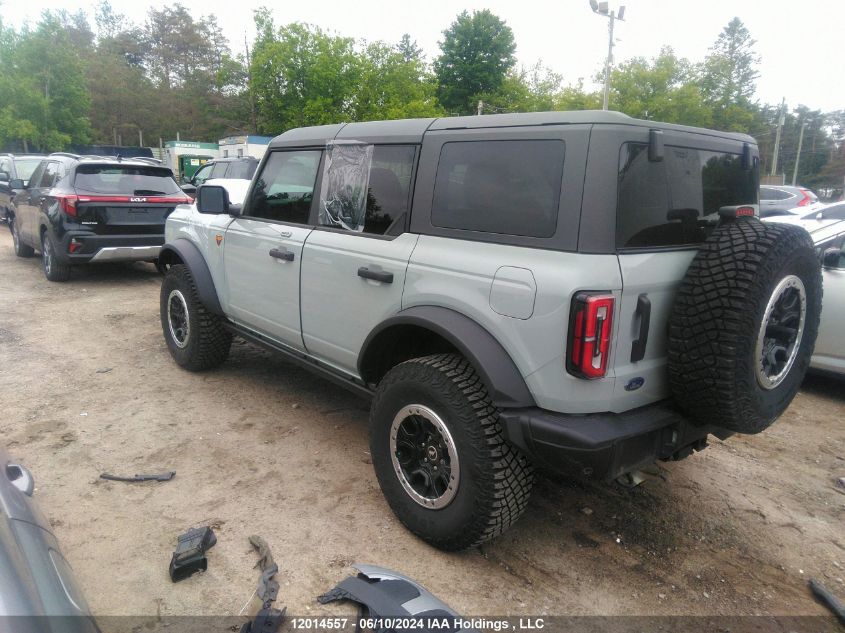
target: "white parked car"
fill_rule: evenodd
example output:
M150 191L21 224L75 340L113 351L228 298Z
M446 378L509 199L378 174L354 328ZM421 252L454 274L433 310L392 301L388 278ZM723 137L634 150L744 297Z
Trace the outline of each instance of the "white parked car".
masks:
M845 375L845 203L840 202L814 210L801 216L781 216L766 218L766 221L792 224L804 227L810 234L823 265L824 300L820 326L814 352L811 361L812 368Z

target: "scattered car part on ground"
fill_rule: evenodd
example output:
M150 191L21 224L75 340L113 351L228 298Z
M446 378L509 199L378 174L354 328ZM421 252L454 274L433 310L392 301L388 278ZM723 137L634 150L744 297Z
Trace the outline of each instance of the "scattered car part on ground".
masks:
M239 633L275 633L281 625L286 615L286 607L281 609L275 608L273 604L277 598L280 584L274 578L278 571L278 566L274 560L268 544L263 538L257 535L251 535L248 541L258 550L260 558L255 567L260 568L262 572L255 593L263 605L252 621L244 623Z
M107 473L102 473L99 478L106 480L124 482L136 482L155 481L162 482L172 480L176 473L174 470L157 474L137 474L133 476L120 476Z
M61 553L58 543L48 522L37 507L32 497L35 486L33 474L20 463L14 462L0 446L0 629L5 630L6 622L12 623L15 631L38 633L60 630L69 633L97 633L99 629L91 614L70 566Z
M336 601L351 601L359 604L359 614L355 629L370 628L374 630L390 630L394 628L424 631L443 630L472 632L476 629L459 627L463 618L447 605L413 580L392 570L365 564L351 564L359 572L357 576L351 576L338 583L333 589L317 598L318 602L325 604ZM410 621L410 625L389 626L390 622ZM362 621L370 626L362 626Z
M156 261L164 238L164 221L177 205L190 203L191 199L181 191L170 170L142 158L122 160L118 158L81 156L67 153L55 153L43 158L26 185L20 183L20 191L13 197L10 224L16 254L20 257L29 257L40 251L45 276L51 281L67 281L73 265L114 261Z
M812 592L817 599L834 613L843 625L845 625L845 606L828 590L816 579L809 579L809 586Z
M169 568L169 572L172 582L181 581L199 571L205 571L208 565L205 553L217 543L217 537L209 526L194 528L179 536L177 542L177 546L172 556Z
M681 459L706 446L708 437L762 431L787 407L804 375L818 320L820 267L801 230L771 228L758 222L759 166L757 145L750 136L632 119L619 113L584 111L352 123L290 130L272 141L241 205L230 200L227 189L207 183L198 189L197 204L169 215L161 261L169 267L160 296L160 318L167 347L179 366L195 371L212 368L227 359L234 334L271 349L371 400L370 447L375 473L390 507L408 529L443 550L471 547L500 535L526 510L535 465L610 481L659 459ZM735 294L744 311L723 322L715 306L695 311L697 286ZM716 394L745 408L681 408L687 393L704 401ZM740 359L730 355L737 322L745 337ZM715 369L725 361L733 383ZM777 268L790 255L798 264Z

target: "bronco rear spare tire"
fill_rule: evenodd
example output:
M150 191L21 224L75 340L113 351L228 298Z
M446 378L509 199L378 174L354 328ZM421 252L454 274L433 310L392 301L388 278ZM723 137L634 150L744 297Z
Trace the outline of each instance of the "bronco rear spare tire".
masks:
M800 227L777 223L765 224L754 218L741 218L717 227L701 247L680 286L669 321L668 367L671 390L676 401L696 424L710 424L737 432L751 434L764 430L776 420L792 401L805 375L816 338L821 308L822 290L820 263L808 233Z

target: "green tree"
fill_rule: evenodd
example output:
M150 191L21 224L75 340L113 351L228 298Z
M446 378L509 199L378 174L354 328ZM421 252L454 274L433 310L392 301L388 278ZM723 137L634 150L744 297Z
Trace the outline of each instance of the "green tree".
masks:
M287 128L347 121L354 119L356 106L354 96L360 83L361 71L360 57L354 52L354 39L326 34L317 27L297 23L275 28L267 13L256 12L256 24L259 34L252 53L250 73L251 83L259 115L259 127L264 132L279 133Z
M658 56L650 60L640 57L631 59L618 65L611 73L611 86L610 103L613 109L637 118L706 127L712 124L712 110L704 102L700 86L697 81L692 64L685 59L677 57L671 47L663 47Z
M438 82L437 95L440 102L448 112L465 114L475 112L475 104L479 96L495 94L499 91L516 62L514 54L516 47L512 30L505 22L485 8L470 15L467 11L462 12L447 30L443 31L444 39L440 42L441 54L434 62L434 69Z
M356 92L354 119L360 121L440 116L444 113L437 103L435 93L436 87L433 78L428 76L420 54L409 48L404 38L396 48L380 42L371 43L361 55L360 72L360 85Z
M756 43L741 20L735 17L724 28L711 48L703 64L701 72L701 84L703 96L713 108L713 124L720 129L741 131L747 130L753 125L756 112L753 98L756 87L755 83L759 75L757 68L761 59L754 49Z

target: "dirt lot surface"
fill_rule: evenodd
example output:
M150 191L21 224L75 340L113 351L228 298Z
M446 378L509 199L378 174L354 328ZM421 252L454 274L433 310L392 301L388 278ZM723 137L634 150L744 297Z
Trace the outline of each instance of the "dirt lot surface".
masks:
M261 350L236 341L229 361L217 370L196 375L177 368L165 348L158 317L159 275L150 264L81 268L64 284L47 283L36 259L16 259L6 227L0 228L0 440L35 473L39 499L96 615L237 614L254 590L258 576L248 535L263 535L280 565L280 600L293 614L342 613L343 607L317 605L314 598L351 573L350 562L369 562L407 573L465 615L498 614L826 614L806 590L807 579L814 576L845 598L845 492L834 485L845 472L845 382L810 377L785 416L763 435L712 441L711 448L684 461L653 466L643 484L634 490L541 475L526 515L506 535L480 549L456 554L441 553L415 538L396 521L378 489L368 454L366 404L336 387ZM202 523L214 525L219 541L209 555L209 571L173 585L166 572L177 534ZM176 479L166 483L130 484L98 480L100 472L128 474L176 470Z

